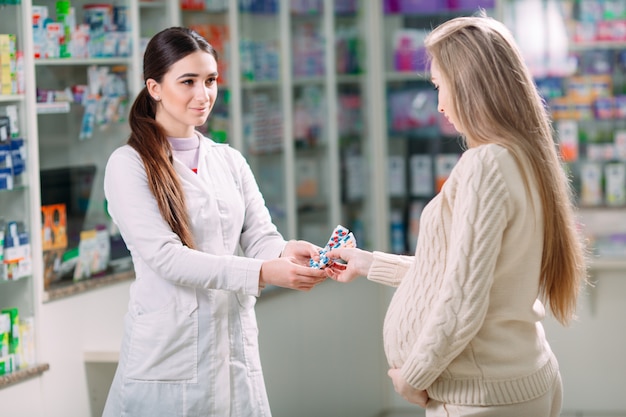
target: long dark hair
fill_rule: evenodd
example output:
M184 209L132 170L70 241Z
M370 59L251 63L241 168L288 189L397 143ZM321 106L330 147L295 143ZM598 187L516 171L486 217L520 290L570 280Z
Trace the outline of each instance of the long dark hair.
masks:
M163 128L155 119L157 104L144 85L136 98L130 110L129 121L131 132L128 142L140 155L144 164L150 189L157 201L160 212L173 231L178 235L184 245L193 248L194 242L187 213L184 195L180 181L174 169L171 148ZM209 53L218 61L217 52L203 37L193 30L182 27L170 27L156 34L148 43L143 58L143 80L152 79L158 83L162 82L163 77L169 70L171 66L193 52L202 51Z

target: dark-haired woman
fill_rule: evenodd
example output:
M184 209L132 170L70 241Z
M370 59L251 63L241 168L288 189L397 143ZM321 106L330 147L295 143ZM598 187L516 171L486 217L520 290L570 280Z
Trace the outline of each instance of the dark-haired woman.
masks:
M104 185L109 211L132 255L136 278L131 287L118 368L105 407L104 416L271 416L259 358L254 307L259 291L267 284L307 291L326 278L324 271L309 268L308 261L320 248L305 241L285 241L273 224L252 172L241 154L227 145L215 143L197 132L195 127L204 124L217 98L217 53L204 38L187 28L169 28L155 35L147 46L144 58L144 87L133 104L129 118L131 133L127 144L114 151L107 164Z

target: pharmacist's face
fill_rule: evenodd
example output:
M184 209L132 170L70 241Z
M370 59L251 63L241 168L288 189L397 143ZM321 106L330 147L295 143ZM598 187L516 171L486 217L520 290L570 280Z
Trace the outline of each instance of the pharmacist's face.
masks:
M460 126L457 122L457 119L454 110L453 102L450 95L448 83L444 79L436 62L433 60L431 64L431 80L438 93L438 111L443 114L447 119L455 128L458 132Z
M168 137L191 137L195 127L203 125L207 119L214 104L218 93L217 80L218 75L216 59L210 54L202 51L197 51L176 62L164 76L161 83L157 83L153 80L148 80L147 85L152 96L157 98L156 120L164 127Z

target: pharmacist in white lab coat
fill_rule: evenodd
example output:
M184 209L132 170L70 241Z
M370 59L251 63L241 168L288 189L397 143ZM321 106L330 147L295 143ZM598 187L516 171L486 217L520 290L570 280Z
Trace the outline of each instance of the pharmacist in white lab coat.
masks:
M129 311L126 316L119 364L105 407L104 416L178 416L271 416L259 358L254 305L262 287L268 284L306 291L325 279L326 272L308 267L308 260L317 253L319 247L303 241L285 241L274 226L249 166L241 154L227 145L215 143L197 132L194 127L204 124L217 98L217 53L207 42L195 32L182 28L169 28L152 37L144 56L144 78L146 85L134 102L130 115L131 133L128 144L114 151L107 164L104 187L110 213L131 252L136 275L130 291ZM245 256L237 256L239 247Z

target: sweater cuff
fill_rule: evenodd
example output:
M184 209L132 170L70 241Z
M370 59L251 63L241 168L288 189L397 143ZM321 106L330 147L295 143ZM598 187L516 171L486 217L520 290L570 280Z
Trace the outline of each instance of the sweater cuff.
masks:
M427 390L440 375L442 373L437 371L424 369L418 362L409 358L400 369L400 373L407 383L414 388L420 390Z
M373 251L373 261L367 275L367 279L371 281L390 286L397 287L400 283L410 264L408 260L401 256L377 251Z

